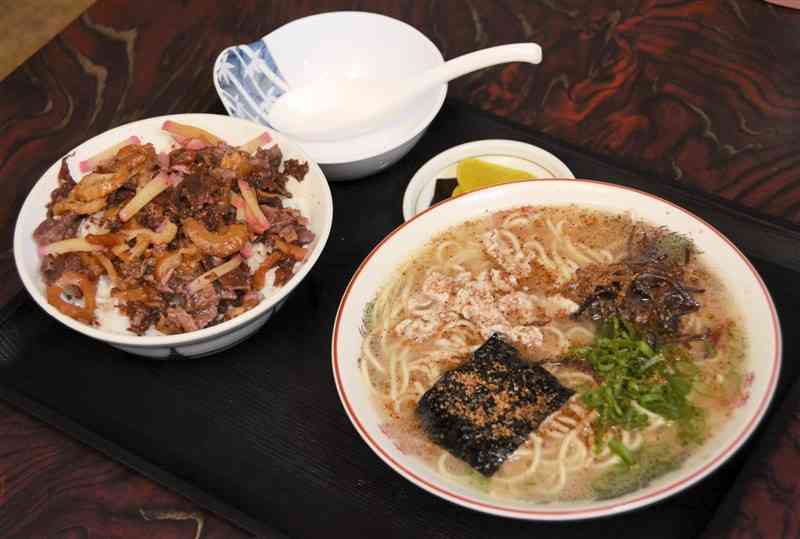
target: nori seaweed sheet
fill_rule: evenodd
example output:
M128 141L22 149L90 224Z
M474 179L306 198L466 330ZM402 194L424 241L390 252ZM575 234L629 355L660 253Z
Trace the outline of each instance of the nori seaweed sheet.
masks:
M522 360L517 350L494 334L475 353L472 359L444 374L420 399L417 409L423 428L433 441L466 462L486 477L493 475L508 457L520 446L545 418L563 406L574 392L561 385L556 378L543 368Z

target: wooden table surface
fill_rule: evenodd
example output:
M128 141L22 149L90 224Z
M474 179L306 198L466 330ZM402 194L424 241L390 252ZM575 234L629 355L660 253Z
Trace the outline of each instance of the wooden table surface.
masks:
M10 256L13 222L22 201L41 173L60 156L93 135L134 119L176 112L204 111L219 108L211 79L211 64L222 47L252 41L282 24L308 14L339 9L377 11L407 21L429 36L448 58L482 47L530 39L543 45L545 61L536 69L513 64L486 70L451 83L449 94L632 169L710 196L723 205L749 208L760 219L800 231L800 22L800 13L755 0L699 1L524 0L318 1L233 2L164 0L159 3L100 0L0 84L0 213L0 306L21 289ZM0 403L0 537L160 537L247 537L243 532L9 406ZM796 537L797 526L775 526L775 520L800 503L800 479L797 474L768 476L786 462L800 463L800 387L796 387L785 404L785 423L760 455L766 464L728 502L708 533L716 537Z

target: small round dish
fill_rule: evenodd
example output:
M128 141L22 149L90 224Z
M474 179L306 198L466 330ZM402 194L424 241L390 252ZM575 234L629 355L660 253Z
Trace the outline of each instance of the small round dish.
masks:
M299 87L315 79L358 78L403 78L443 63L442 53L426 36L410 25L387 16L365 12L346 11L319 14L298 19L282 26L255 42L228 47L219 54L213 69L213 79L218 95L230 115L268 126L267 114L273 102L285 92L282 84ZM384 127L363 135L333 142L301 142L302 147L320 166L330 180L344 180L360 178L386 168L401 158L416 144L442 106L448 87L444 84L419 96Z
M308 257L287 283L252 309L232 319L211 327L177 335L141 336L110 332L80 322L63 314L47 302L40 274L40 257L32 233L46 216L46 205L56 184L61 159L55 162L37 182L25 200L17 220L14 236L14 254L17 270L27 291L45 312L73 330L131 353L154 358L196 357L210 354L237 344L258 330L282 304L309 272L319 257L327 241L332 223L333 204L329 186L322 171L298 146L278 133L270 132L273 141L279 145L286 159L298 159L309 163L309 171L304 181L296 184L295 196L304 201L304 211L310 220L310 227L315 236ZM68 162L75 172L80 161L98 153L131 136L137 136L145 142L153 143L157 151L167 148L173 141L161 128L166 119L206 129L233 145L241 144L264 132L265 128L251 122L222 115L206 114L177 114L137 121L112 129L83 143L69 153L74 155Z
M574 178L572 171L559 159L551 153L537 146L517 141L497 139L469 142L449 149L432 158L413 176L406 189L403 200L403 212L404 220L408 221L415 215L431 207L438 179L455 177L455 166L461 161L468 158L477 158L530 172L538 179Z
M762 419L773 397L780 369L782 348L780 326L772 299L761 278L745 256L717 230L693 214L661 198L630 188L589 180L529 180L486 188L444 201L400 225L375 247L356 271L343 296L337 314L332 337L332 366L335 383L345 411L360 436L383 461L409 481L437 496L464 507L500 516L530 520L567 521L609 516L647 506L690 487L717 469L745 443ZM741 328L749 344L749 352L744 366L750 384L745 397L732 412L728 421L680 466L633 492L609 500L556 501L541 503L495 498L475 487L441 475L418 457L404 452L384 431L384 420L372 401L371 391L364 383L358 361L362 348L363 311L395 269L436 235L466 221L524 205L561 206L571 204L616 213L628 213L633 218L660 225L691 238L701 253L705 264L723 283L741 316Z

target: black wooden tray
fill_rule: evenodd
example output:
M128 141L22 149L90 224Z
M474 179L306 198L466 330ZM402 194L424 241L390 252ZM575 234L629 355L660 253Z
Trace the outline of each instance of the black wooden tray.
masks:
M357 265L381 238L402 221L401 200L410 177L428 158L457 143L488 138L507 138L535 143L557 154L579 177L607 179L665 196L715 223L751 256L773 294L785 329L793 326L800 311L800 293L796 286L800 241L797 231L653 178L649 179L464 106L449 102L415 150L389 171L357 182L332 184L335 209L333 229L324 254L284 307L252 339L210 358L184 361L152 361L131 356L71 331L51 319L24 294L2 310L0 320L0 396L260 536L320 537L335 530L359 537L531 537L556 533L562 538L611 535L621 538L696 537L709 521L761 432L722 468L696 486L657 505L620 516L571 524L524 522L488 516L452 505L420 490L387 467L360 439L340 407L330 369L330 338L335 311L341 294ZM786 360L779 384L779 398L800 371L800 365ZM786 359L800 351L800 338L784 329Z

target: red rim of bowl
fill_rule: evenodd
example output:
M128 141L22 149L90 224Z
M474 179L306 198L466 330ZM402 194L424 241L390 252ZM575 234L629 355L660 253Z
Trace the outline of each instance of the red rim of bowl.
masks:
M346 413L361 437L374 452L387 464L406 479L433 494L459 505L487 513L521 519L538 520L578 520L613 515L643 507L664 499L696 483L714 471L740 448L751 435L763 417L774 395L782 360L782 340L779 321L773 300L762 278L744 254L723 234L704 220L685 209L665 199L637 189L596 180L574 179L539 179L528 181L536 183L562 181L596 184L611 188L630 191L668 205L700 223L716 234L739 256L758 283L770 309L775 350L770 377L766 391L755 412L733 441L709 461L686 477L666 485L655 492L626 501L613 502L599 508L545 511L500 506L458 494L419 476L392 457L367 431L350 404L342 384L337 350L340 331L341 315L352 288L364 268L378 252L396 233L421 216L456 199L447 199L419 213L393 230L376 245L355 271L343 295L337 310L332 339L332 359L335 384ZM493 189L504 189L504 185L484 188L461 196L469 196L482 191Z

